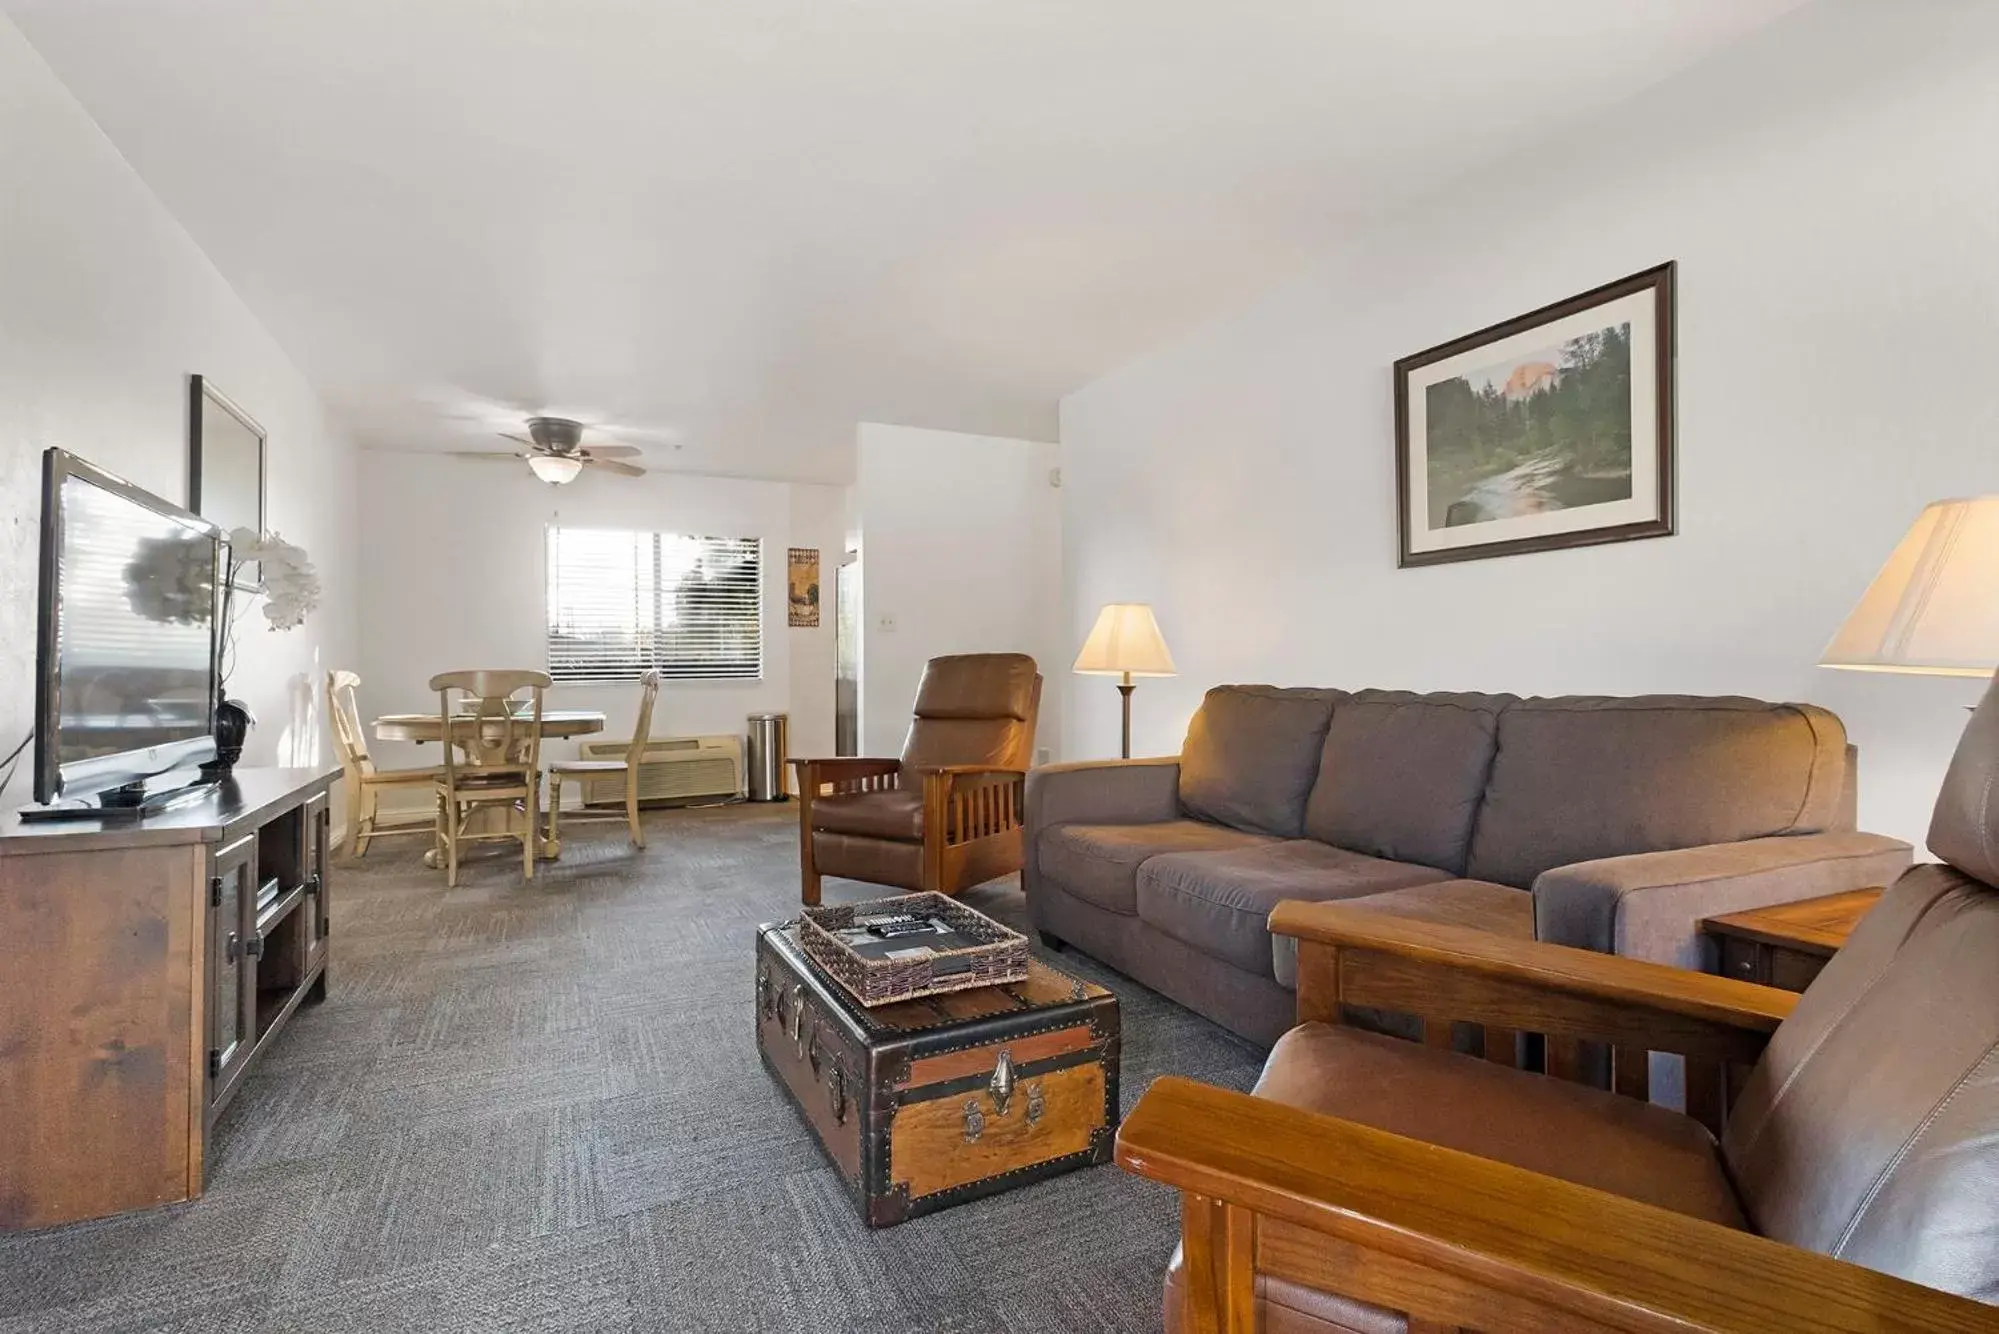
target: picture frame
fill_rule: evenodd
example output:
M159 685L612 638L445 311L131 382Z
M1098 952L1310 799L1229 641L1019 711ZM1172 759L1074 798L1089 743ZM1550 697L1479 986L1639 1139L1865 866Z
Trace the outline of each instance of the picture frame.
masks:
M1394 400L1398 567L1405 568L1671 535L1675 530L1675 263L1667 262L1394 362Z
M794 628L818 628L820 624L820 551L815 548L789 548L787 564L788 626Z
M200 374L189 375L188 437L188 509L229 532L242 526L261 534L266 531L267 434L254 418ZM237 572L234 587L253 591L260 585L261 571L251 564Z

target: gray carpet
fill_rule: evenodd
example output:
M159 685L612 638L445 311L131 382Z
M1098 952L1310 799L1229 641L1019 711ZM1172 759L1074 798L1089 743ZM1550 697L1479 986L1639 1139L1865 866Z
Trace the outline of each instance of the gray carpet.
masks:
M615 826L579 827L560 861L529 886L502 856L470 865L456 891L419 866L411 839L378 843L363 862L336 864L330 1000L300 1014L217 1127L207 1196L186 1206L0 1239L0 1331L425 1331L865 1331L869 1334L1159 1330L1159 1273L1177 1232L1177 1196L1106 1165L871 1233L754 1053L751 1012L753 926L796 909L796 837L793 807L738 807L650 816L648 852L632 852ZM1123 1004L1125 1105L1165 1071L1246 1087L1260 1062L1251 1047L1119 976L1068 953L1058 964L1113 988ZM967 902L1024 928L1023 900L1010 880L972 891ZM863 886L829 881L829 898L866 897Z

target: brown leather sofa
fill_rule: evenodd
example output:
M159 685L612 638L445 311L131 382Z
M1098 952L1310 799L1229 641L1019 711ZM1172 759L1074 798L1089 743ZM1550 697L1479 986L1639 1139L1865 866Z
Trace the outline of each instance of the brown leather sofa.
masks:
M1698 969L1708 963L1697 923L1707 915L1890 882L1910 861L1906 842L1854 831L1856 759L1837 716L1811 705L1691 696L1521 698L1509 695L1225 686L1209 691L1177 758L1044 766L1028 776L1024 886L1035 926L1251 1040L1269 1045L1292 1024L1295 978L1291 942L1270 936L1266 918L1278 901L1392 898L1403 905L1552 942Z
M1299 1024L1275 1046L1253 1097L1162 1079L1135 1108L1119 1137L1121 1163L1189 1192L1183 1247L1167 1283L1168 1328L1257 1329L1273 1334L1376 1334L1433 1328L1808 1331L1999 1329L1999 1084L1999 682L1994 682L1963 736L1936 805L1928 845L1945 861L1906 871L1802 996L1720 977L1384 916L1350 904L1284 904L1272 925L1299 940ZM1347 1004L1420 1006L1427 1037L1479 1024L1490 1061L1339 1026ZM1512 1067L1516 1030L1533 1025L1550 1071L1573 1070L1573 1043L1594 1037L1616 1044L1617 1094ZM1710 1073L1692 1118L1644 1103L1647 1051L1671 1051ZM1720 1069L1755 1062L1731 1108Z
M802 903L819 903L823 876L832 875L908 889L952 893L1020 869L1024 776L1031 763L1042 683L1033 658L1022 653L949 655L929 660L920 684L901 757L793 760L798 779Z

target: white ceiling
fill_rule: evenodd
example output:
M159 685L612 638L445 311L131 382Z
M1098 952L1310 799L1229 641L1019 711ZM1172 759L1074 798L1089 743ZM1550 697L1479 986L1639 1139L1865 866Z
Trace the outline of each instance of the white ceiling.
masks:
M1611 105L1762 25L1800 0L197 0L0 0L3 7L361 439L375 449L473 448L532 410L630 425L655 466L804 480L847 481L857 419L1053 439L1059 396L1267 288L1329 248L1360 218Z

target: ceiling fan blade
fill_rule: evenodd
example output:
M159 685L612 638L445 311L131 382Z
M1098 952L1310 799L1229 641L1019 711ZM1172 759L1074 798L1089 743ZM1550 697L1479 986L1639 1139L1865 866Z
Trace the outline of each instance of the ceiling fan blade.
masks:
M532 448L536 448L533 441L527 437L517 435L507 432L498 432L501 437Z
M512 461L526 458L529 455L516 451L446 451L448 456L466 459L505 460Z
M592 424L589 429L594 436L605 436L647 444L666 445L678 444L683 434L677 429L665 427L650 427L618 423L614 421L599 421Z
M583 460L586 465L624 476L634 477L645 476L646 470L637 466L616 460L594 457L590 457Z
M614 444L594 444L585 448L584 452L591 457L600 458L620 458L640 455L643 451L637 446Z

